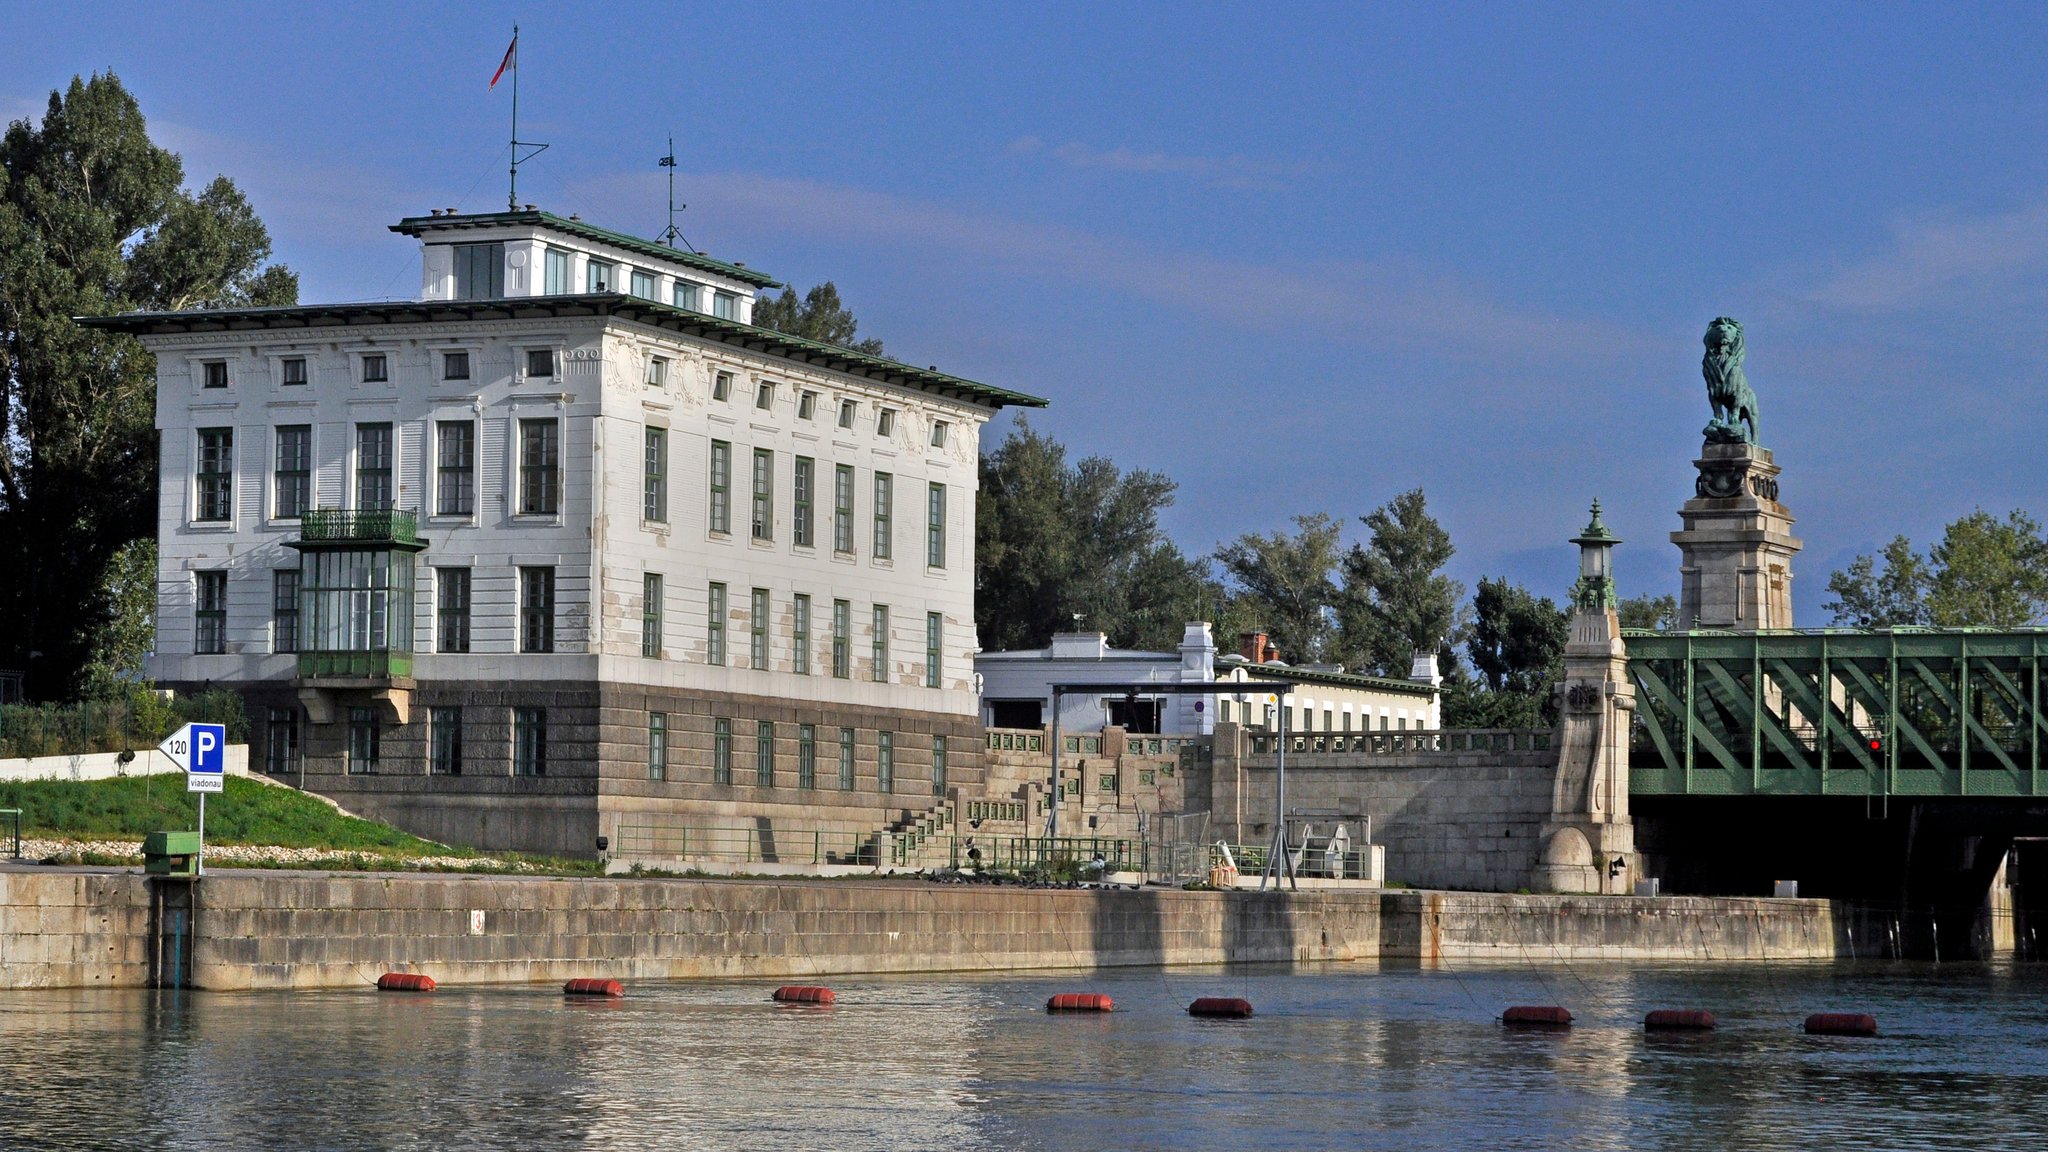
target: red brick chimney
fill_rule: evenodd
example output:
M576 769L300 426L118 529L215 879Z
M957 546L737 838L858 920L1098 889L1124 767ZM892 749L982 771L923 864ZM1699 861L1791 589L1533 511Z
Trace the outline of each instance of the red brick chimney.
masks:
M1260 664L1276 661L1281 657L1277 648L1268 643L1268 634L1262 631L1240 633L1240 653L1249 661Z

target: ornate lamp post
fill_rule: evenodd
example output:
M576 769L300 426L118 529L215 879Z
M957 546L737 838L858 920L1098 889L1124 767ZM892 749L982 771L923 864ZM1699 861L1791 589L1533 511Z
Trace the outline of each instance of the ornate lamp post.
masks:
M1623 541L1611 534L1602 521L1600 503L1596 498L1591 505L1591 520L1581 534L1571 540L1580 547L1580 578L1571 592L1575 607L1591 611L1618 608L1612 569L1612 548Z

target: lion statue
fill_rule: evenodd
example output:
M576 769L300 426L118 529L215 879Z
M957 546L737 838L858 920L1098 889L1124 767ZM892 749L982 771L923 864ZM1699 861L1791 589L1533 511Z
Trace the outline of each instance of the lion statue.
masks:
M1734 319L1722 317L1713 320L1704 337L1705 352L1702 367L1713 418L1703 431L1709 443L1758 443L1758 406L1756 396L1747 382L1742 366L1746 354L1742 324Z

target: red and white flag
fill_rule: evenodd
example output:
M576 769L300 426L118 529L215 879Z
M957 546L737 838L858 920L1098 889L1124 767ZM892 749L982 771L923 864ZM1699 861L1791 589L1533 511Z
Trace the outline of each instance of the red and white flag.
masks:
M490 80L489 88L493 88L508 68L516 67L517 34L516 32L498 68Z

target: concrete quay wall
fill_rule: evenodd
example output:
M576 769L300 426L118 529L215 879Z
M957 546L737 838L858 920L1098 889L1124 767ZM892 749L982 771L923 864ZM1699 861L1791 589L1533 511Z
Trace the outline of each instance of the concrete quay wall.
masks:
M1425 964L1472 957L1538 963L1604 958L1744 960L1834 955L1829 906L1819 901L1519 897L1484 894L1323 890L1282 893L1027 889L876 882L792 882L349 875L221 870L198 883L189 968L193 984L210 990L365 986L385 971L420 971L448 984L543 982L586 976L634 980L717 977L801 980L847 974L1214 963L1413 959ZM141 986L151 978L151 883L136 873L0 870L0 987Z

